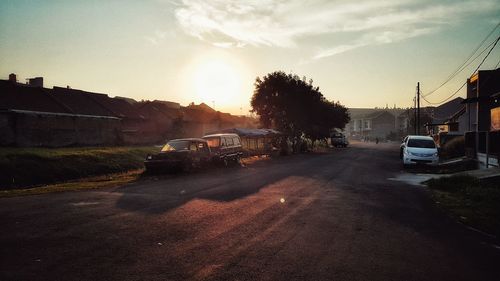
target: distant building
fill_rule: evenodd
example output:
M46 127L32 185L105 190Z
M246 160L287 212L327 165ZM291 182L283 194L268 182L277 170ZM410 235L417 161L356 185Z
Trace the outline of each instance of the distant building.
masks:
M349 123L346 125L345 130L346 135L352 138L372 138L386 139L391 134L397 134L400 130L400 126L406 126L407 120L402 117L400 118L401 114L406 110L402 109L380 109L358 108L348 108L351 119Z

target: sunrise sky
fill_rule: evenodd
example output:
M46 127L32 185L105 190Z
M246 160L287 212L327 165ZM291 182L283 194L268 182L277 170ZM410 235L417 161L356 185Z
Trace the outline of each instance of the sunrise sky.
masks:
M417 80L421 82L422 91L426 93L439 85L469 56L471 52L500 21L500 0L464 0L436 1L420 0L352 1L302 0L276 1L270 0L256 1L201 0L169 1L75 1L11 1L1 0L0 5L0 79L7 79L9 73L16 73L20 82L29 77L43 76L47 87L69 85L73 88L138 99L159 99L179 102L183 105L204 102L218 110L247 115L255 78L276 70L282 70L311 78L328 99L338 101L350 107L411 106ZM476 61L438 91L427 98L432 102L438 102L453 93L465 80L479 63L481 56ZM493 69L500 61L500 46L497 46L481 69ZM480 50L500 35L499 27Z

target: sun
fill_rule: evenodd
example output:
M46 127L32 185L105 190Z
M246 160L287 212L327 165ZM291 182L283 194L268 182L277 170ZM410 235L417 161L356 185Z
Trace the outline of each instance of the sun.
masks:
M211 106L219 107L239 103L240 96L242 91L242 76L237 66L229 61L222 58L212 58L207 60L199 62L194 71L193 77L194 89L198 98Z

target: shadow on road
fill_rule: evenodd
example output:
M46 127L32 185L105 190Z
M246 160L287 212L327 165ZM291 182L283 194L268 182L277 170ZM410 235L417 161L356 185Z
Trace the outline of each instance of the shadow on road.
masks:
M261 163L255 163L247 167L236 166L225 168L215 168L199 171L189 174L185 173L155 177L147 177L136 183L115 190L122 195L115 205L119 208L130 211L157 214L163 213L186 203L194 199L205 199L220 202L228 202L244 198L250 195L258 193L261 189L279 182L288 177L310 177L318 174L315 166L309 163L328 154L324 153L311 153L282 157Z

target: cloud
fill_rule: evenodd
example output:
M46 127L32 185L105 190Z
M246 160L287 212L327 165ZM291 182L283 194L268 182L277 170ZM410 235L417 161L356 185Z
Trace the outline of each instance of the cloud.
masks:
M318 44L322 51L312 57L316 59L324 58L369 45L387 44L439 31L443 27L457 22L470 16L491 12L498 9L496 0L484 0L479 4L475 0L447 1L438 2L427 0L394 0L376 1L362 0L354 2L346 0L259 0L240 1L224 0L182 0L175 5L175 17L182 30L190 35L219 47L228 48L239 46L268 46L288 48L297 47L302 39L315 36L347 34L356 37L349 42L327 47L327 41Z
M169 37L175 37L175 33L170 31L164 31L157 29L153 34L149 36L145 36L145 39L149 42L154 45L158 45Z
M316 60L336 55L359 48L371 45L379 45L392 43L401 41L407 39L420 36L437 32L440 28L417 28L419 29L403 30L384 30L386 31L368 33L367 35L363 36L356 41L352 43L343 45L336 46L332 48L325 49L318 52L311 59Z

